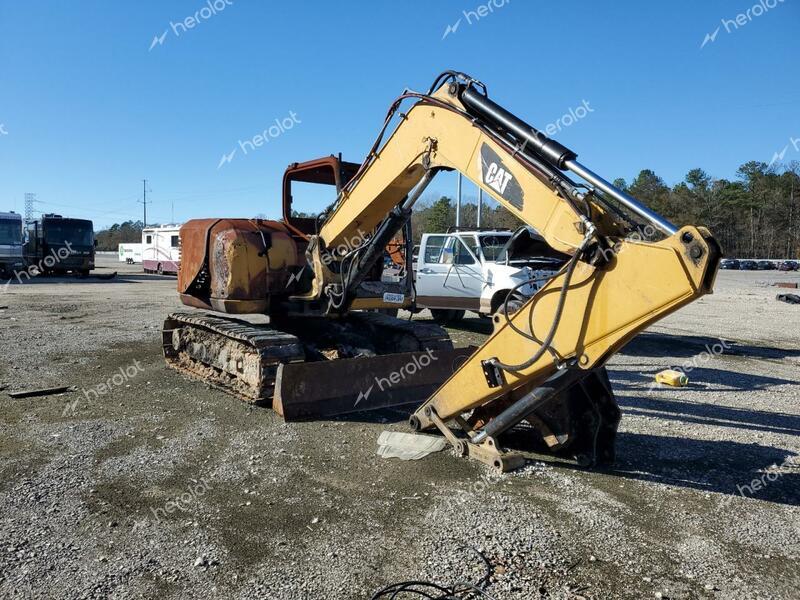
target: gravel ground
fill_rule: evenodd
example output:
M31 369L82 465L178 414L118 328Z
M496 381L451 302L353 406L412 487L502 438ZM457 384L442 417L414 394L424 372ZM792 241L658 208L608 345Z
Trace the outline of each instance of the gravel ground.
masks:
M113 282L48 279L12 286L0 296L0 384L10 390L74 384L76 393L16 400L0 394L0 598L203 598L332 599L369 598L376 589L398 580L478 581L485 567L471 548L479 549L492 565L490 592L494 598L798 598L800 575L800 437L800 307L776 302L777 289L759 281L800 281L799 275L770 272L720 272L716 293L673 315L636 339L608 366L622 411L616 468L604 472L578 469L540 456L519 472L497 476L478 464L442 452L411 463L377 457L376 438L385 429L405 431L405 415L397 413L330 422L285 424L269 410L254 408L165 369L160 353L159 330L163 317L178 305L173 278L144 275L102 257L100 268L122 272ZM690 385L680 389L651 387L654 373L671 365L687 367ZM482 341L487 323L472 317L451 333L458 346Z

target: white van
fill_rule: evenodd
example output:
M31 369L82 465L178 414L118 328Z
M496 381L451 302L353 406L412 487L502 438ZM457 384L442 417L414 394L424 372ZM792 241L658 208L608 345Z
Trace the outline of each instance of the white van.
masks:
M460 231L443 234L423 234L415 267L416 304L418 308L429 308L437 322L458 321L469 310L488 316L501 309L510 291L521 284L509 301L509 313L517 310L522 303L544 285L548 279L555 275L569 257L553 250L536 231L529 227L523 227L514 232L503 230L480 230Z

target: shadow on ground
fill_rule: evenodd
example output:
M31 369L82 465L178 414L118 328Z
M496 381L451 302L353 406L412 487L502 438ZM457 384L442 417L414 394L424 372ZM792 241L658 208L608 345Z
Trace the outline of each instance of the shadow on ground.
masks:
M740 356L758 358L781 359L789 357L800 357L800 349L791 349L751 345L723 339L706 336L684 335L673 335L650 332L640 334L630 342L619 353L625 355L661 358L666 356L678 358L684 358L693 357L703 353L707 353L713 356L720 355Z
M444 324L444 327L449 330L453 330L486 335L490 335L493 331L492 319L478 318L470 318L454 322L449 322Z
M745 497L795 506L800 505L800 456L780 448L722 440L701 440L622 432L617 439L617 463L610 473L627 478L661 483L704 491ZM769 469L774 466L782 467L778 473ZM754 480L760 481L756 487L752 485Z
M780 378L715 368L694 368L685 371L689 379L688 388L695 392L709 391L718 393L725 390L753 391L767 389L775 386L797 384L796 381ZM649 368L640 372L612 369L608 372L615 390L628 390L643 391L647 389L649 394L674 392L675 388L655 383L655 375L663 368ZM663 369L681 366L665 364Z
M114 277L107 279L102 279L111 273L103 272L97 272L86 277L72 276L67 275L63 276L35 276L28 279L22 278L21 280L16 278L0 281L0 288L7 285L10 290L20 286L58 284L98 284L121 283L135 283L155 281L176 281L176 277L167 275L126 273L118 274Z
M709 403L689 402L653 395L644 397L620 396L618 402L625 415L634 415L660 418L680 422L769 432L793 435L800 435L800 415L781 412L739 408ZM758 388L749 386L742 389L753 390ZM782 383L794 383L789 381L778 380ZM614 388L620 388L614 381Z

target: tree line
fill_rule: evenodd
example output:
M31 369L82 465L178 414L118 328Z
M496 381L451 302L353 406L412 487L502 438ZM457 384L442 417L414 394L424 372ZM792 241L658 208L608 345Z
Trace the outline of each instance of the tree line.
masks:
M141 243L143 225L142 221L127 221L120 224L115 224L105 230L97 231L94 236L97 241L97 249L104 251L117 251L120 243Z
M682 181L671 187L652 170L644 169L630 182L619 178L613 183L680 227L689 224L708 227L721 245L725 256L755 258L797 258L800 253L800 165L797 161L784 165L770 165L755 160L739 166L734 180L715 179L700 168L690 170ZM414 240L417 244L422 233L440 233L455 224L455 200L444 196L435 200L422 201L412 216ZM522 223L494 201L484 202L481 218L481 227L514 229ZM471 202L461 204L461 226L474 226L477 221L477 205Z
M690 170L682 181L670 187L653 170L643 169L630 183L620 178L613 183L679 226L689 224L707 226L722 246L725 256L755 258L797 258L800 253L800 162L794 161L785 165L751 161L739 166L734 180L716 179L700 168ZM437 199L421 200L412 216L413 243L419 243L422 233L442 233L455 224L455 199L443 196ZM127 221L96 233L99 250L117 250L118 243L141 242L142 221ZM490 198L484 202L481 214L481 226L485 228L515 229L522 224L515 216ZM461 206L461 224L470 227L477 223L477 204L466 200ZM295 216L314 216L297 212Z

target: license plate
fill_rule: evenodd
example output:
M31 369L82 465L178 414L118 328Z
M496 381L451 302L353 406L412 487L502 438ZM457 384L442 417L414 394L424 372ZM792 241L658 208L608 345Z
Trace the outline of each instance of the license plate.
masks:
M404 294L392 293L383 293L383 301L387 303L403 304L405 298Z

